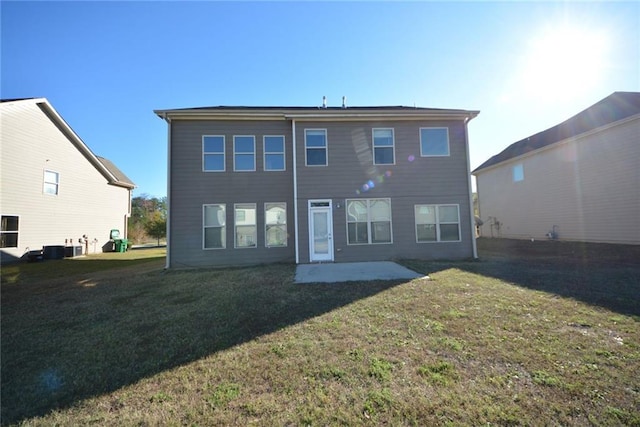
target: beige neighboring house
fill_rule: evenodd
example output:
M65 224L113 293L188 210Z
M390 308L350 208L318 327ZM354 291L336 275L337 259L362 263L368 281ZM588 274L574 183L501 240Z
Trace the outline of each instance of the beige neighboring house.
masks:
M551 239L628 244L640 244L640 92L616 92L556 126L514 143L488 160L472 172L476 177L480 215L483 222L480 233L486 237Z
M30 251L40 250L45 246L82 246L82 253L88 248L90 254L110 247L110 230L119 229L122 236L126 236L128 218L130 211L131 191L136 185L111 162L94 154L45 98L5 100L0 101L0 211L1 215L0 252L3 261L22 258Z

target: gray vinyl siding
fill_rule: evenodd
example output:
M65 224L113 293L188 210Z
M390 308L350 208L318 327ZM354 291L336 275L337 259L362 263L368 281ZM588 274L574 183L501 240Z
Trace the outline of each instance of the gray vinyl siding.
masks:
M284 120L272 121L250 120L232 121L190 121L173 120L171 125L170 206L170 268L213 266L244 265L277 262L295 262L292 146L291 123ZM203 206L207 204L226 204L226 249L203 249ZM286 247L265 248L264 202L285 202L287 207L287 223L288 241ZM255 203L257 210L257 248L234 248L234 207L235 203ZM202 135L225 135L225 172L203 172L202 167ZM254 135L256 143L256 172L233 172L233 135ZM263 139L264 135L285 135L285 171L263 171Z
M467 258L473 256L469 210L469 190L466 151L465 125L461 122L443 121L414 121L391 120L354 122L296 121L298 207L299 215L299 251L301 263L309 262L308 200L330 198L333 202L333 225L334 257L336 262L383 260L404 258L441 259ZM359 198L391 198L393 244L347 245L347 231L345 207L345 200ZM459 204L461 242L416 243L414 209L414 204ZM420 127L449 127L450 156L445 157L420 157ZM327 129L328 166L305 167L305 129ZM395 165L373 165L372 140L372 128L393 128L395 137ZM376 183L376 187L364 193L361 187L370 180ZM380 176L384 176L384 182L377 183Z
M480 213L483 220L482 235L489 237L522 238L543 238L556 225L559 239L596 242L640 244L640 228L637 221L640 216L640 152L639 138L640 131L640 118L626 120L603 129L556 144L541 151L477 172ZM523 163L524 181L512 182L511 168L518 163ZM496 218L501 224L499 232L495 227L491 218Z
M73 240L74 245L80 245L77 240L86 234L91 241L97 239L96 244L89 244L89 253L102 251L102 247L108 245L110 229L118 229L125 235L130 203L130 193L128 189L108 184L107 180L87 159L77 148L32 101L1 103L0 149L1 175L0 207L3 215L19 215L18 248L0 248L3 259L19 258L30 250L39 250L45 245L64 245L66 240ZM44 169L59 173L59 195L43 194L43 179Z

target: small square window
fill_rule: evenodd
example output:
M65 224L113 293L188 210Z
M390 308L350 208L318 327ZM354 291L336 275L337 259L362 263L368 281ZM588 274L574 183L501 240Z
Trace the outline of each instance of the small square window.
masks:
M256 204L237 204L234 206L235 214L235 248L253 248L257 247L257 231L256 224L257 220L256 215Z
M373 141L374 163L375 165L388 164L395 164L394 155L394 132L392 128L387 129L373 129Z
M226 210L224 204L213 204L209 205L203 205L203 249L224 249L226 246Z
M524 174L523 165L524 164L520 163L514 166L513 165L512 171L513 181L516 182L523 181L524 179Z
M221 172L225 171L225 140L224 136L203 136L203 171L208 172Z
M449 156L449 141L448 128L420 128L420 148L422 157L441 156Z
M14 248L18 247L19 218L18 216L14 216L2 215L1 218L0 241L0 248Z
M43 193L53 195L58 195L59 189L59 173L53 171L45 170L44 173L44 178Z
M264 136L264 171L285 171L285 140L284 136Z
M255 136L234 136L234 171L256 171L255 154Z
M327 153L327 132L323 129L305 129L306 166L328 166Z

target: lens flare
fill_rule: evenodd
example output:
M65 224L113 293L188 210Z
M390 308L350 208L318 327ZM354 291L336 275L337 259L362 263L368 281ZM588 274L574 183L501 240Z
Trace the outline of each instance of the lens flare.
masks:
M408 156L408 160L409 162L413 162L415 160L415 156L413 154Z

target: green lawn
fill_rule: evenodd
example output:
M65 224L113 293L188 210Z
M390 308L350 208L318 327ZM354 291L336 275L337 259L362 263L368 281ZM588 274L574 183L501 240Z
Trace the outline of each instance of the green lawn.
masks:
M540 242L504 242L479 240L481 261L453 262L405 261L404 265L429 275L431 280L310 285L293 285L294 265L277 265L219 270L162 271L162 253L131 251L110 262L92 259L21 264L8 280L3 279L1 317L2 423L33 425L380 425L640 425L640 281L639 248ZM34 270L50 271L57 276L50 280Z

